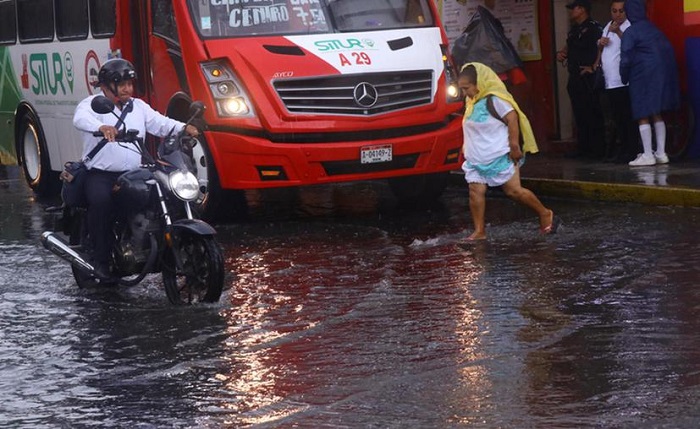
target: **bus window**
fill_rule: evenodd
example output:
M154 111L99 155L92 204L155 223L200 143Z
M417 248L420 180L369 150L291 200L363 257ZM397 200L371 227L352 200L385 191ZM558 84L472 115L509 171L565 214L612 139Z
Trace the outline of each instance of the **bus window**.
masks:
M349 32L435 26L428 0L330 0L326 1L314 0L301 1L297 0L257 0L253 2L234 1L204 2L197 0L188 0L192 16L200 34L205 38L219 38L249 36L303 34L332 32L331 25L338 31Z
M62 41L67 40L83 40L87 38L89 32L88 15L88 9L87 0L55 0L56 26L56 34L58 39Z
M172 41L178 43L178 36L176 23L171 0L152 0L152 13L153 33L164 38Z
M21 43L43 42L52 41L54 36L54 17L52 0L17 0L18 29L19 39Z
M16 41L16 32L15 9L15 0L0 0L0 44L14 44Z
M90 0L90 6L91 28L93 37L98 38L104 38L111 37L115 34L116 28L116 7L115 0Z
M429 26L434 25L427 0L335 0L328 3L338 30L344 32L374 30L383 30L399 28Z
M258 0L254 2L224 1L217 3L198 0L188 0L189 7L195 24L202 38L219 38L249 36L278 35L284 35L296 33L306 34L313 33L324 33L329 31L326 15L322 6L320 0L310 0L302 2L298 0Z

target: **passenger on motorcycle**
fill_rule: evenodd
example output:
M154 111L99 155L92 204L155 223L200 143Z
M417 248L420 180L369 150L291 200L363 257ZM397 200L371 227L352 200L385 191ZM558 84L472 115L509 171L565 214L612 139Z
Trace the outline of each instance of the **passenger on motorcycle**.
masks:
M92 134L99 130L109 142L90 159L85 162L88 169L85 190L88 204L87 227L93 254L93 263L96 268L96 275L103 280L111 279L109 268L110 253L114 242L112 227L119 212L113 197L113 188L120 174L139 167L141 160L141 156L132 143L119 143L116 125L124 110L128 113L123 117L124 129L134 129L139 131L139 135L145 137L146 133L161 137L167 136L171 131L180 132L186 124L167 117L157 112L141 99L133 98L134 88L134 81L137 77L134 67L129 61L122 59L113 59L107 61L99 70L97 84L104 95L115 103L114 114L98 114L91 109L91 102L95 95L88 97L80 102L76 108L73 120L74 126L82 132L84 144L83 153L84 159L98 144L103 139ZM196 137L199 133L196 127L188 124L185 133Z

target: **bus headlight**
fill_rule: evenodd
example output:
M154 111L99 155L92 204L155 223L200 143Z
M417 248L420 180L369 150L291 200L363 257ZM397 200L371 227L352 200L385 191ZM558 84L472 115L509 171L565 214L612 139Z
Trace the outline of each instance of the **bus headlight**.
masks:
M452 83L448 85L447 92L448 99L457 99L460 95L460 90L458 86L454 83Z
M230 116L241 116L245 115L250 112L248 106L246 103L244 98L240 97L236 97L217 102L217 104L221 103L220 108Z
M443 55L442 57L447 86L446 97L448 103L455 103L463 101L461 91L458 86L458 77L451 59L447 53L447 46L441 45Z
M178 198L184 201L192 201L196 200L199 194L199 183L197 177L192 173L188 171L178 171L180 170L170 173L169 178L169 184L171 189Z
M254 115L251 102L243 87L236 77L232 70L222 61L213 61L200 64L204 75L209 84L210 90L215 101L219 116L226 117L249 117Z

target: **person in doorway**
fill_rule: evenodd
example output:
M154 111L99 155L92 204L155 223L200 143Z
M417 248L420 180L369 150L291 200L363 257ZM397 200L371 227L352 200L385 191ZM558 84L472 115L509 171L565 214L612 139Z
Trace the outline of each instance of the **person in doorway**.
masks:
M619 70L620 62L621 42L623 34L629 27L630 23L627 19L624 6L625 0L612 0L610 7L611 21L603 28L603 36L598 40L599 52L594 68L602 67L605 83L605 94L608 100L611 114L616 126L616 137L610 144L607 160L627 163L637 155L636 147L638 136L637 128L632 117L628 85L622 83Z
M559 220L531 191L521 186L519 170L524 160L524 152L536 153L538 150L530 123L496 73L487 66L480 63L466 63L459 74L458 84L466 98L466 105L463 123L463 155L465 160L462 166L469 189L469 205L475 231L466 239L470 241L483 240L487 237L485 226L485 195L488 187L501 186L507 196L533 210L539 217L540 233L549 234L557 231ZM522 132L523 146L521 149L519 138Z
M680 105L680 93L677 67L672 45L663 33L647 19L645 0L626 0L625 5L627 16L632 25L624 34L621 47L620 72L623 83L629 83L632 115L638 122L643 151L634 160L629 162L629 166L648 166L668 163L669 159L666 153L666 126L661 114L666 111L677 110ZM652 121L656 144L656 152L653 151Z
M577 149L572 156L584 156L592 158L602 158L605 152L604 139L604 120L598 92L593 86L593 65L596 60L598 52L597 41L602 37L602 30L599 24L590 17L591 4L589 0L574 0L566 5L573 25L568 33L565 48L557 52L557 60L566 66L569 74L567 89L572 106L576 128L577 138Z
M119 58L107 61L99 70L97 84L105 96L115 103L114 114L99 114L92 110L91 103L95 95L90 96L81 101L76 108L73 119L74 126L83 133L83 159L98 145L102 138L93 136L93 132L100 131L109 143L105 145L90 159L85 161L88 169L85 192L88 204L87 225L97 277L104 281L112 280L109 270L109 260L114 240L111 230L116 218L117 208L112 193L117 179L122 173L140 167L141 156L131 143L120 143L116 140L118 136L116 125L119 117L126 111L123 121L126 129L134 129L139 131L139 135L145 137L146 132L161 137L167 136L172 130L179 131L185 127L184 123L169 118L157 112L142 100L133 97L136 74L134 67L129 61ZM195 136L199 134L196 127L189 124L185 130L188 135Z

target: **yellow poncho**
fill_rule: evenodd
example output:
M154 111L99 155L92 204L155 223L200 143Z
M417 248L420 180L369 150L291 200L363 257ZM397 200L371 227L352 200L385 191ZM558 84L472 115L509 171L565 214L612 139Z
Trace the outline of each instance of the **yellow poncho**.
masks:
M494 95L510 103L518 114L520 131L523 138L523 152L537 153L538 149L534 133L528 119L512 96L507 90L505 85L494 71L487 66L481 63L474 62L465 64L462 68L463 71L469 64L475 67L477 75L477 86L479 90L477 94L474 98L466 97L466 108L464 116L465 121L472 114L475 103L489 95Z

